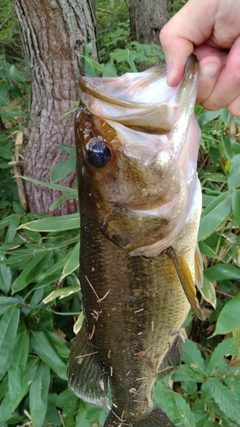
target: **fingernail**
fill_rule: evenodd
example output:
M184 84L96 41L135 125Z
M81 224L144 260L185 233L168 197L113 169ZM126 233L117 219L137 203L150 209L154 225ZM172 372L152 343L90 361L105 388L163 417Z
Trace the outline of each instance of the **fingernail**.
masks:
M207 80L212 78L216 76L216 75L219 71L219 67L218 64L205 64L207 65L200 66L200 75L202 79Z

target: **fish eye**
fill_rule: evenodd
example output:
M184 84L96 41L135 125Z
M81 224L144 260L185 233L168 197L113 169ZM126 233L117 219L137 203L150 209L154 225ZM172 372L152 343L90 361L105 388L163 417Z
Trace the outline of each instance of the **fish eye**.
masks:
M86 146L86 150L87 156L92 165L98 168L102 168L108 164L111 158L111 153L112 155L111 149L101 138L95 137L90 140Z

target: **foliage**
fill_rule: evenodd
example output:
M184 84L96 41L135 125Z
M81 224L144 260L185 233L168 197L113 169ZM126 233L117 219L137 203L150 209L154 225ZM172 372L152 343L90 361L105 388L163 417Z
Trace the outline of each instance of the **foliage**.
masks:
M19 202L18 190L13 177L11 160L15 153L16 131L21 130L26 136L30 94L29 75L22 60L0 55L0 109L6 130L0 133L0 326L1 333L0 344L0 427L17 426L101 427L106 416L105 411L86 404L73 395L66 385L66 364L75 330L82 324L81 296L78 277L79 261L79 213L55 218L44 215L26 213ZM240 199L240 155L239 132L240 120L233 118L226 109L215 112L208 112L198 106L196 112L202 133L199 161L199 174L203 191L203 210L199 235L200 248L205 260L204 287L201 291L207 302L203 306L208 319L204 322L197 321L191 311L185 325L190 339L186 340L183 346L183 364L172 374L156 384L155 400L178 426L201 427L224 426L237 427L239 423L240 376L239 371L240 323L237 314L240 309L239 289L240 285L239 251ZM114 76L125 71L136 71L136 62L145 61L149 66L162 53L154 46L146 46L129 42L125 11L118 20L119 11L123 8L123 1L99 2L97 7L111 11L111 20L108 12L98 10L98 18L101 22L103 32L101 36L102 64L97 64L90 58L91 44L85 47L84 67L87 74L94 76L99 75ZM74 148L61 146L69 155L68 159L53 168L50 182L43 185L62 191L62 195L52 208L68 198L77 198L77 191L60 186L58 182L74 169L75 161ZM170 13L175 12L181 2L172 0Z
M171 17L188 1L186 0L168 0L168 13L169 17Z
M129 18L128 14L128 10L126 4L124 0L114 1L103 1L97 0L96 5L96 18L98 38L99 57L101 62L106 64L110 59L110 54L113 50L118 49L124 49L126 45L130 40Z
M8 214L12 206L17 212L22 211L19 201L18 193L16 185L13 179L11 162L16 162L20 160L21 165L21 159L15 157L15 154L19 152L19 148L15 145L17 133L20 126L23 130L27 123L27 116L29 109L30 87L28 82L29 78L28 72L25 68L22 60L15 61L16 65L8 63L4 55L0 55L0 106L1 118L5 124L6 129L1 132L0 137L0 192L1 196L0 205L0 218L4 215ZM22 67L23 73L20 73L17 66Z
M23 58L23 48L22 41L20 35L18 26L12 5L11 0L1 0L0 9L1 36L0 41L0 52L2 52L6 55L7 59L15 56Z

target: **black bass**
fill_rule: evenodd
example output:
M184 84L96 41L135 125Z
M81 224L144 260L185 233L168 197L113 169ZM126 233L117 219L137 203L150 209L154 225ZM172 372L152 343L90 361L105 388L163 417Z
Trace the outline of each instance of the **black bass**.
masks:
M166 71L164 66L156 67L140 73L130 73L114 78L81 78L80 85L82 90L81 103L76 119L76 139L81 228L80 278L84 312L84 323L75 340L68 367L69 383L74 392L83 400L99 406L109 406L109 384L113 404L103 427L173 427L173 423L161 409L155 405L152 399L154 384L160 372L180 362L179 338L178 333L188 313L191 304L198 317L204 318L196 296L195 283L200 284L202 266L197 244L197 237L201 207L201 190L196 170L199 142L199 129L193 113L197 83L197 64L192 56L186 66L184 79L176 89L168 87L166 81Z

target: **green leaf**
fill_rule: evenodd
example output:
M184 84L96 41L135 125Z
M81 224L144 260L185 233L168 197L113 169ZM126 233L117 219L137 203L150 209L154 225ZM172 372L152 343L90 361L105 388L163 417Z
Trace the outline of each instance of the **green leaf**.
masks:
M61 288L51 292L43 301L43 303L47 304L48 303L55 300L55 299L60 298L58 299L63 299L77 292L79 292L80 289L78 285L73 285L65 288Z
M67 427L71 427L76 424L75 423L75 414L77 410L78 404L78 399L70 389L66 389L59 395L56 402L56 406L62 408L62 416L64 420L64 425Z
M19 333L14 350L13 355L10 366L8 370L8 383L9 397L14 407L22 389L22 382L24 374L28 356L29 344L29 338L28 334L24 330L24 332Z
M238 328L240 328L240 316L238 315L240 312L240 292L239 294L225 304L217 320L216 327L213 335L224 334L224 335L233 331Z
M23 289L31 283L36 282L36 278L48 262L51 257L51 251L46 252L48 253L44 252L39 253L34 256L33 254L33 257L22 271L15 280L12 285L12 292L15 293Z
M199 246L201 253L207 256L215 259L219 259L219 257L210 246L206 244L206 242L201 241L200 243L199 241Z
M239 154L235 156L234 156L231 161L231 165L229 173L228 185L230 190L234 190L236 188L240 187L240 154Z
M162 381L158 381L155 388L154 399L155 403L163 409L170 419L173 419L174 409L174 398L175 394L169 391L164 385Z
M1 354L0 374L4 368L4 366L8 359L10 351L14 344L18 327L20 312L19 308L15 306L11 306L3 316L0 322L0 332L1 330L0 339L0 356Z
M64 151L69 154L73 156L76 156L76 149L75 147L62 144L56 144L57 147L59 147ZM77 104L77 108L79 105L79 101Z
M16 306L17 304L21 304L21 298L17 297L0 297L0 315L2 315L8 308L12 306Z
M208 376L209 376L213 375L214 371L214 370L218 365L225 355L237 355L239 351L237 347L236 346L235 341L232 337L228 339L224 340L219 344L217 346L214 350L211 356L209 361L206 365L206 369Z
M53 232L71 230L79 229L80 225L80 221L78 212L75 214L63 215L60 217L51 217L40 219L41 220L32 221L26 224L21 225L19 228L24 228L35 231L48 232Z
M61 180L71 173L73 172L73 171L76 167L76 157L74 156L70 156L68 159L57 164L56 164L52 170L51 175L51 182L57 182Z
M4 264L0 264L0 290L1 290L6 294L8 293L11 287L11 279L12 281L11 271L9 267L8 267ZM5 259L4 255L1 255L0 253L0 261L4 261Z
M231 194L228 192L224 192L215 198L205 209L202 215L201 219L199 232L198 237L199 241L204 239L215 231L229 216L231 212Z
M12 216L10 219L7 234L6 232L5 242L11 242L14 240L16 233L18 227L20 222L20 216L18 215L16 216Z
M201 181L203 180L207 180L215 182L227 182L227 177L225 175L218 173L204 173L201 177Z
M9 397L9 393L7 393L1 403L0 408L0 419L2 423L5 423L10 417L13 412L17 407L23 398L27 393L29 389L31 383L34 377L37 367L36 359L33 360L27 364L25 371L24 377L23 377L21 393L18 396L18 398L13 405Z
M101 72L104 77L116 77L113 73L108 70L103 66L98 63L89 57L84 56L84 61L94 69Z
M60 277L61 271L68 259L68 255L65 256L65 257L58 259L59 260L55 262L52 267L51 267L46 271L41 274L38 279L38 282L45 282L45 279L50 276L54 273L58 272L59 275L58 278Z
M239 280L240 278L240 268L231 264L218 263L213 266L208 268L204 271L204 275L208 280L212 281L233 280Z
M55 334L49 331L45 331L45 333L51 344L56 351L59 356L59 357L63 358L68 359L70 351L66 344L59 339Z
M31 384L29 393L30 403L30 412L32 424L33 427L39 427L43 425L47 409L48 399L48 394L50 382L50 370L48 366L41 362L38 367L33 380Z
M194 371L186 364L181 364L179 368L174 371L172 375L172 379L175 381L180 381L186 383L190 381L192 383L202 383L204 380L204 378L201 373L200 375Z
M23 83L25 82L24 78L23 78L14 65L12 65L9 70L9 74L12 79Z
M78 242L75 246L70 255L68 260L63 269L62 274L60 280L62 280L67 276L76 270L79 266L79 258L80 242Z
M186 340L183 344L182 349L183 347L183 358L184 362L190 366L192 370L198 373L198 374L205 375L205 363L200 351L197 346L194 342L190 340Z
M19 177L27 181L31 182L35 184L41 185L44 187L59 191L65 191L72 195L73 198L76 198L78 195L78 191L74 189L60 185L43 181L39 180L38 180L24 176L17 176L15 177Z
M67 115L77 110L79 106L79 101L75 101L73 106L65 111L60 117L60 119L61 119ZM72 153L72 151L65 149L66 152L71 153ZM56 144L56 146L61 146L61 144ZM75 149L73 147L69 147L69 148L73 148L75 152ZM64 145L62 146L66 147L68 146Z
M48 335L43 331L33 331L31 338L31 344L34 350L38 355L44 363L46 363L61 379L67 380L66 365L63 361L59 356L56 350L50 341Z
M217 378L211 378L203 384L202 389L203 392L207 392L214 400L218 406L221 412L228 418L234 422L239 423L239 400L235 392L230 390L227 386L223 385Z
M55 209L67 200L72 199L77 199L77 195L76 197L74 197L70 194L66 193L67 194L64 194L57 199L54 203L50 205L49 210L52 211Z
M238 226L240 227L240 189L236 189L233 191L232 198L232 208L235 220ZM240 180L240 175L239 177L239 182ZM240 186L240 183L239 184Z
M205 276L202 288L200 289L199 290L205 301L209 302L215 309L216 307L217 300L216 295L215 288L212 283L213 282L209 281Z
M195 420L194 415L191 411L190 406L180 394L176 393L174 395L175 404L174 409L174 420L176 425L184 427L195 427Z
M86 61L86 58L90 58L90 54L93 48L94 44L93 42L90 42L85 45L84 49L83 64L83 68L86 75L92 77L98 77L98 75L95 69L94 65Z

